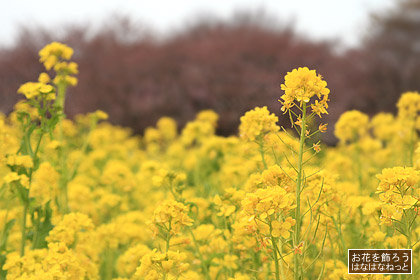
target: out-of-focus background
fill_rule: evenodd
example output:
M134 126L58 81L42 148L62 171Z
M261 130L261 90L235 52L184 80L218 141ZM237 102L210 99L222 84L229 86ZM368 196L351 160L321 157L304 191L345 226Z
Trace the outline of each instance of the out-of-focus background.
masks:
M332 126L342 112L351 109L359 109L371 115L381 111L395 112L395 105L402 91L420 90L420 0L360 0L338 1L334 0L306 1L251 0L201 1L190 0L166 1L75 0L68 2L47 0L1 1L0 15L0 112L9 113L20 96L15 93L21 83L36 80L43 67L38 61L38 50L53 40L64 42L75 49L74 59L79 65L79 86L69 89L66 108L67 116L101 109L109 113L111 123L130 127L137 133L141 133L145 127L154 125L160 116L174 117L181 126L200 110L213 108L220 116L218 133L223 135L236 134L240 116L254 107L267 105L272 112L281 115L278 99L282 92L279 87L286 73L296 67L307 66L323 75L331 90L329 115L322 120ZM331 133L324 139L332 145L336 141ZM280 120L287 125L287 117Z

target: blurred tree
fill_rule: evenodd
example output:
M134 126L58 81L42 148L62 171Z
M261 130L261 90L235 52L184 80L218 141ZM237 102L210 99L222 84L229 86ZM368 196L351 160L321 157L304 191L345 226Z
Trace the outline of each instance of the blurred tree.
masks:
M278 23L267 15L239 13L228 22L210 18L196 22L164 38L156 38L149 29L125 17L118 16L94 32L87 26L72 26L62 29L60 34L32 27L24 29L14 47L0 50L0 110L8 114L17 99L16 89L23 82L36 79L42 67L38 62L37 52L44 44L54 40L64 41L75 49L74 59L80 64L79 85L69 92L66 111L70 117L76 114L102 109L108 112L113 123L131 127L137 132L141 132L145 127L153 125L163 115L174 117L182 125L193 118L199 110L212 108L220 115L218 134L236 134L240 116L254 107L267 105L271 111L281 115L280 104L276 101L282 93L279 87L287 71L303 66L315 69L324 76L332 92L329 113L321 121L329 124L331 128L324 139L331 144L335 142L331 132L337 118L345 110L357 108L371 114L378 111L395 110L395 103L402 91L420 89L420 79L416 79L420 64L418 53L420 46L419 0L400 0L398 8L372 17L373 27L360 48L340 53L335 52L336 41L312 41L295 32L291 24ZM280 118L284 125L288 125L288 118Z
M86 26L68 27L59 36L45 30L25 29L14 48L0 50L0 75L3 79L0 88L0 96L8 96L0 109L5 112L9 112L17 97L15 92L21 82L37 79L37 73L43 70L38 62L37 51L42 45L54 39L65 42L75 49L74 59L80 64L79 85L69 92L66 111L69 116L99 109L109 112L111 121L115 123L130 127L139 132L147 126L154 125L159 117L166 115L176 118L182 125L187 121L192 119L199 110L212 108L220 115L219 133L226 135L237 133L240 115L256 106L268 105L271 111L280 114L280 104L276 101L282 93L279 87L285 74L293 68L304 66L316 69L330 82L329 76L337 71L333 68L340 59L333 54L331 42L312 42L295 33L290 25L277 23L266 15L238 14L230 21L202 20L163 39L156 39L142 26L136 25L127 18L119 17L93 34ZM331 80L330 87L336 92L335 85L341 85ZM343 68L349 68L343 63Z
M388 111L395 111L395 105L401 93L409 90L413 91L420 90L420 0L396 0L392 8L371 16L371 21L372 25L367 36L365 36L362 49L364 51L363 60L366 65L366 82L368 84L364 91L360 91L358 95L363 95L363 98L355 99L356 103L354 106L368 112L375 112L383 110Z

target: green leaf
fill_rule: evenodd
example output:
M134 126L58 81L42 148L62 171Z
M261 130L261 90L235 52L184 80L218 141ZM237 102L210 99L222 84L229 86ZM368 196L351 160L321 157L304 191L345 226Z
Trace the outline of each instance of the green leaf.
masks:
M10 231L15 223L17 221L14 219L10 220L5 224L4 230L3 228L3 233L2 238L0 242L0 252L2 252L6 250L7 241Z
M45 239L53 228L54 227L51 222L52 212L52 210L50 206L50 202L48 202L45 206L45 210L38 214L42 214L44 219L36 225L34 229L36 231L33 233L35 237L33 241L33 249L47 248L47 243Z

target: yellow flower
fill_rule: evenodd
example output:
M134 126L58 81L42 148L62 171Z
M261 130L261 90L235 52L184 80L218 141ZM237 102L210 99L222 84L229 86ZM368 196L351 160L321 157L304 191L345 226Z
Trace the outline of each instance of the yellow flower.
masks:
M381 224L385 224L387 226L392 226L393 220L400 221L402 217L402 211L400 210L396 207L392 205L387 204L382 207L381 212L382 214L380 218L381 222Z
M318 128L321 133L325 133L327 130L327 125L329 124L320 124Z
M216 215L221 216L223 216L228 217L233 214L236 210L236 207L233 205L228 205L224 204L226 205L221 205L219 213Z
M71 58L73 54L73 49L69 47L64 44L57 42L52 42L39 51L40 61L40 62L44 63L45 69L49 70L56 65L59 61L59 59L63 59L67 60L71 59Z
M78 67L77 63L73 62L59 62L54 66L54 70L58 73L58 72L63 73L70 74L70 75L74 74L78 74Z
M239 267L238 266L236 263L238 261L238 257L235 255L225 255L223 261L223 265L228 268L235 270Z
M315 96L318 98L311 106L313 112L320 116L327 113L328 104L327 104L330 91L327 87L327 83L323 80L321 75L317 75L315 70L310 70L306 67L300 67L287 73L284 84L281 84L281 89L285 91L284 95L280 96L282 100L278 100L284 105L281 109L284 113L291 109L297 104L294 103L295 99L299 104L310 102L310 99Z
M317 153L319 153L321 151L321 147L320 144L315 144L314 142L313 147L314 151Z
M289 238L290 234L289 230L291 229L292 224L288 221L281 222L276 220L274 221L273 221L271 225L272 227L272 231L271 233L273 237L278 237Z
M160 135L165 141L171 141L175 139L177 135L177 124L175 120L171 118L167 117L161 117L156 124L157 130L160 134L159 137L160 139Z
M253 193L248 193L242 201L242 208L245 214L246 214L252 218L256 216L264 219L271 215L275 213L287 213L296 206L293 203L293 197L289 194L285 192L287 191L283 188L277 186L275 187L269 187L265 189L259 189Z
M382 170L382 174L379 174L376 176L380 181L378 188L377 187L378 192L382 192L390 190L394 190L400 186L413 187L420 179L419 172L415 170L411 167L402 167L399 166L391 168L386 168Z
M199 112L196 118L196 120L210 123L215 127L217 126L217 122L219 118L218 114L212 110L204 110Z
M14 172L10 172L5 175L7 176L4 176L3 181L8 184L12 182L19 181L20 179L20 175L19 177L18 173Z
M278 117L273 114L269 112L266 106L262 107L263 108L257 107L252 110L245 113L245 115L240 118L241 122L239 129L239 133L241 138L248 141L254 141L260 139L266 135L271 132L278 132L279 128L276 123L278 122Z
M351 110L353 111L348 111L342 114L335 125L335 129L334 133L337 138L343 143L349 142L356 141L363 137L367 135L369 127L369 118L367 115L356 110Z
M414 119L419 115L420 107L420 94L417 92L406 92L401 95L401 96L397 104L398 110L398 115L400 118L413 120Z
M397 127L395 123L395 119L393 115L390 113L379 113L372 118L371 122L371 126L373 130L373 133L375 137L381 140L386 141L392 140L393 137L398 133L397 131Z
M196 118L196 120L188 123L184 128L181 133L181 142L186 146L199 143L206 142L204 141L215 134L217 115L216 116L214 112L210 113L209 111L203 111L206 113L199 113Z
M153 251L143 256L141 260L140 265L137 269L135 275L139 277L144 277L144 279L165 279L164 275L170 275L170 279L177 279L188 269L189 265L188 263L184 262L187 254L173 251L169 251L166 253L161 253L154 249Z
M60 222L49 232L49 236L45 240L50 243L59 242L69 247L75 247L75 242L79 239L78 236L81 232L85 232L91 230L93 230L94 226L91 219L87 215L80 213L71 213L64 216Z
M147 254L151 252L151 251L146 245L142 244L139 244L135 246L130 248L119 257L117 261L116 268L120 276L125 276L130 277L134 274L139 263L142 257Z
M163 268L165 272L169 272L173 266L174 265L174 261L173 260L170 260L166 261L162 261L162 268Z
M29 195L36 198L39 203L43 204L53 199L57 196L58 192L58 184L59 176L58 172L53 168L49 162L42 162L39 167L34 173L32 178L32 182Z
M373 233L369 239L369 241L371 244L375 244L380 242L384 242L386 235L386 234L380 231L377 231Z
M67 75L63 75L62 74L58 75L54 78L53 83L57 85L61 83L68 85L75 86L77 85L78 81L79 80L75 77Z
M397 195L397 196L394 197L393 202L396 206L397 208L402 209L409 209L413 207L413 206L419 201L410 195L405 195L402 197Z
M28 155L20 155L15 154L7 156L7 162L6 160L7 165L14 166L21 166L25 168L31 168L33 167L33 163L32 158Z
M101 110L96 110L94 113L95 117L99 120L107 120L108 118L108 114L105 112Z
M19 93L24 95L28 99L32 99L37 97L41 95L45 96L46 100L54 100L55 98L54 89L51 85L38 82L28 82L22 85L21 85L17 91Z
M172 200L165 200L156 208L153 215L152 222L154 225L161 226L169 231L170 228L170 234L175 234L179 232L181 226L191 226L193 221L188 215L188 207L183 204L183 203Z
M38 82L45 84L49 83L51 80L51 79L47 73L44 72L40 74L38 80Z

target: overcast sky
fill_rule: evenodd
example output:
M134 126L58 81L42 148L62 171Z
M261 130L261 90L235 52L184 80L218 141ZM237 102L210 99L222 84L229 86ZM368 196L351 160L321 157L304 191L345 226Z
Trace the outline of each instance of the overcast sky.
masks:
M133 20L145 23L152 28L162 34L169 33L173 30L181 28L185 23L194 19L203 14L212 14L221 18L228 18L237 10L253 11L258 10L264 10L267 14L286 22L293 20L298 31L312 38L319 39L340 39L344 44L352 46L356 45L360 36L367 27L369 13L391 8L395 0L258 0L154 0L73 0L69 1L47 0L0 0L0 45L10 45L16 36L19 25L40 25L50 28L71 23L87 22L95 25L106 20L107 16L114 14L130 15Z

